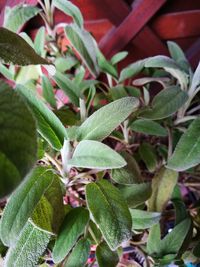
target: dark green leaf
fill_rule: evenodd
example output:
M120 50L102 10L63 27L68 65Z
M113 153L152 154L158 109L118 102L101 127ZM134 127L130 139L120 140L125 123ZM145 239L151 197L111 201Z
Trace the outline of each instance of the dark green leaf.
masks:
M66 14L70 16L74 19L74 21L78 26L82 28L83 26L83 18L81 13L79 9L71 2L67 0L53 0L53 4L55 7L59 9Z
M4 210L1 221L0 232L1 238L4 244L9 246L15 244L16 241L19 235L26 223L28 219L31 215L37 204L40 200L42 196L52 182L54 177L54 175L49 169L41 167L37 167L28 175L26 179L17 189L12 195L9 200Z
M159 93L155 96L152 102L152 107L145 110L140 114L140 117L142 117L154 120L162 119L170 116L176 112L180 108L184 105L188 98L188 96L186 92L182 91L179 87L175 86L171 86L171 87L166 88Z
M87 203L88 207L93 219L98 226L105 240L111 249L114 250L121 245L122 242L128 240L131 234L131 220L130 213L126 204L120 193L120 191L106 180L100 180L95 183L91 183L86 186L86 195Z
M0 28L0 48L1 46L0 53L0 59L6 63L11 63L17 65L23 66L28 65L35 65L40 64L47 65L50 63L35 53L34 49L21 37L13 32L1 27Z
M17 5L11 8L8 5L6 8L4 18L4 27L14 32L18 32L26 22L38 14L41 10L38 8L33 6L27 5Z
M37 264L40 256L43 254L50 240L51 235L48 233L40 230L34 226L29 222L28 222L24 228L23 232L21 234L18 238L17 242L14 246L9 249L5 259L5 266L10 267L27 267L29 266L34 267L38 266Z
M132 208L136 207L141 204L145 202L146 200L150 198L152 192L151 185L150 183L140 183L142 184L137 184L125 186L120 186L119 188L121 193L126 200L128 204L129 207Z
M200 138L199 134L200 128L200 118L196 118L191 124L188 129L181 137L176 147L174 152L168 162L167 167L171 169L173 169L177 171L183 171L195 166L200 163Z
M93 113L90 117L83 122L79 129L79 133L77 139L80 140L86 139L95 140L102 140L108 136L118 125L122 122L133 112L138 108L139 104L139 100L133 97L126 97L115 101L101 108L97 111Z
M103 267L107 266L112 267L116 267L119 261L119 259L118 255L116 251L112 251L105 242L103 242L99 244L96 249L96 256L98 264L99 267Z
M84 232L86 226L89 220L89 214L87 210L81 207L77 208L75 208L68 212L61 227L60 231L56 240L55 245L53 249L53 259L55 263L57 263L63 260L68 254L75 244L78 239Z
M107 169L120 168L126 165L126 161L115 151L106 145L97 141L83 140L76 147L72 157L73 158L68 161L68 165L74 167L78 167L96 169Z
M68 257L64 265L64 267L84 267L87 261L89 255L90 249L90 244L88 240L84 239L80 239L77 243Z
M130 209L130 211L132 219L132 229L134 230L141 229L145 229L149 228L153 225L159 222L159 221L161 217L161 213L155 212L150 212L142 210L134 209Z
M127 164L125 167L118 169L113 169L111 173L111 178L116 182L120 184L129 184L140 183L142 180L139 167L135 159L129 154L125 152L121 153L121 154L125 160L126 160Z
M121 98L124 97L128 96L128 95L124 87L125 86L120 85L116 85L118 86L112 87L110 89L110 93L113 100L116 100Z
M98 76L99 72L96 55L96 46L95 42L89 32L85 31L84 29L80 29L77 25L73 24L72 24L65 27L65 31L68 39L69 39L74 48L79 54L81 58L86 65L90 71L95 77Z
M54 149L59 150L60 150L63 144L65 138L67 138L67 135L65 127L63 125L53 112L37 97L36 96L31 90L19 85L18 87L17 85L17 90L27 101L30 107L34 114L37 121L38 130L39 132L42 136Z
M70 99L72 103L76 105L77 106L79 106L79 104L80 90L79 86L72 81L65 75L57 71L54 77L53 78L58 85L66 94Z
M150 172L154 172L157 166L157 158L154 147L148 143L142 143L139 148L139 153L141 158L144 162L146 166L149 171Z
M162 136L166 136L167 134L167 132L165 128L164 128L158 123L151 120L143 119L139 119L135 121L130 125L130 127L133 131L143 133L149 135Z
M174 171L167 169L163 167L154 177L152 181L152 189L153 191L151 197L148 202L149 211L155 211L162 212L162 211L171 197L173 191L178 179L178 173Z
M0 139L0 179L1 183L0 192L0 198L8 194L17 186L32 167L36 160L37 146L36 127L34 119L30 111L24 102L16 92L12 90L9 86L2 81L0 81L0 132L1 130Z

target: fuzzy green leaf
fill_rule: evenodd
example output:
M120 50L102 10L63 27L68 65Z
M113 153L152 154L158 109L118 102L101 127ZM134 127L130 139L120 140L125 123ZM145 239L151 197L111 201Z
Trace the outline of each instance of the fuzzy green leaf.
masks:
M61 149L65 138L67 138L67 133L65 128L61 122L53 112L30 90L20 85L17 86L17 91L25 98L27 102L34 114L37 121L37 125L38 129L39 132L42 136L54 149L59 150Z
M145 164L149 172L154 172L157 166L157 158L154 147L150 144L145 142L141 144L139 148L139 153L141 158Z
M67 0L53 0L53 5L60 10L66 14L72 17L75 23L81 28L83 27L83 18L81 13L79 9L71 2Z
M75 149L72 159L68 160L68 165L74 167L78 167L94 169L107 169L120 168L126 165L126 161L115 151L106 145L96 141L84 140L79 143Z
M4 244L9 246L14 245L19 235L36 206L40 200L42 196L52 182L55 175L49 169L41 167L37 167L28 175L26 179L17 189L12 195L9 200L4 210L1 221L0 230L0 235L2 240Z
M112 267L116 267L119 261L119 259L118 255L116 251L112 251L105 242L103 242L99 244L96 249L96 256L98 264L99 267L103 267L107 266Z
M0 81L0 150L0 180L1 184L0 191L0 198L12 192L13 189L21 182L25 175L29 172L36 160L37 151L37 147L36 124L31 112L18 94L10 88L7 84L2 81Z
M17 5L11 8L7 6L5 11L4 24L3 26L8 29L14 32L18 32L23 25L29 20L38 14L41 10L38 8L33 6L25 5Z
M181 137L176 147L174 152L168 162L167 167L174 170L179 171L183 171L195 166L200 163L200 138L199 134L200 128L200 118L196 118L191 124L188 129Z
M18 238L17 242L14 246L9 249L5 259L5 267L27 267L29 266L34 267L38 266L37 264L40 256L43 254L50 240L51 235L49 233L41 231L30 223L31 222L27 222L26 226L25 226L23 231L21 234Z
M115 101L101 108L92 114L89 118L85 120L81 126L79 128L79 133L77 139L80 140L86 139L93 140L102 140L105 138L122 122L133 112L138 108L139 104L139 102L137 98L131 97L126 97Z
M84 29L80 29L77 25L73 24L72 24L65 27L66 36L70 41L73 46L73 47L78 53L81 58L90 71L95 77L98 76L99 72L97 61L96 52L96 46L95 42L89 32L85 31Z
M163 127L158 123L151 120L143 119L139 119L135 121L130 125L130 127L131 129L136 132L143 133L148 135L163 136L167 136L167 132L165 128Z
M116 182L120 184L129 184L140 183L142 180L139 167L135 159L129 154L125 152L121 153L121 154L125 160L126 160L127 164L125 167L117 169L113 169L111 173L111 178Z
M57 263L63 260L74 246L79 237L83 234L86 226L89 220L89 214L87 210L81 207L77 208L75 208L68 212L63 222L60 230L56 240L55 245L53 249L53 259L55 263Z
M84 239L80 239L77 243L68 257L64 265L64 267L84 267L87 261L89 255L90 249L90 244L88 240Z
M184 105L188 98L188 97L187 93L183 91L177 86L173 86L166 88L159 93L155 96L152 102L152 107L147 109L140 113L140 117L149 118L147 119L157 120L165 118L170 116L176 112L180 108Z
M42 85L43 95L45 99L51 106L55 108L56 106L56 100L54 94L53 87L50 81L46 76L42 76Z
M178 173L172 170L167 169L163 167L155 176L152 181L152 189L153 191L151 197L148 202L149 210L150 211L155 211L162 212L162 211L167 203L171 197L173 191L178 179Z
M36 65L40 64L45 65L51 64L50 63L38 55L30 45L21 37L15 33L5 28L0 27L0 48L1 46L0 53L0 60L1 60L6 63L11 63L17 65L23 66L28 65Z
M143 70L145 62L145 60L141 60L131 64L122 70L120 74L119 81L120 82L121 82L129 78L132 78L138 74Z
M161 217L161 213L155 212L150 212L142 210L134 209L130 209L130 211L132 219L132 229L134 230L141 229L145 229L149 228L153 225L159 222L159 221Z
M98 226L105 240L109 246L111 250L114 250L121 245L122 242L128 240L131 234L131 220L130 213L124 199L122 197L119 190L107 181L102 179L95 183L91 183L86 186L86 198L88 207L93 219Z
M121 52L120 52L114 55L111 59L111 64L115 65L116 64L118 63L128 56L128 52L127 51L123 51Z

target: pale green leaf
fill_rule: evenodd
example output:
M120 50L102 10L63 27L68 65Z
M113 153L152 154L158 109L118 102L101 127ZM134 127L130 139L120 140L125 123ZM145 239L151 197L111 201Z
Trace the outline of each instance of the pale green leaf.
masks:
M126 161L115 151L108 146L102 143L96 141L84 140L83 140L76 147L72 157L73 158L68 161L68 165L74 167L78 167L94 169L107 169L120 168L126 165Z
M145 60L141 60L131 64L122 70L120 74L119 81L120 82L121 82L129 78L132 78L138 74L143 70L145 62Z
M79 102L80 92L81 91L78 85L71 80L65 75L57 71L54 77L53 78L60 88L64 91L71 101L71 102L77 106L79 106Z
M145 164L149 172L154 172L157 166L157 158L156 153L154 148L151 144L144 142L139 147L139 154L142 160Z
M64 267L84 267L86 263L89 256L90 250L90 244L88 240L84 239L80 239L77 243L68 257L64 265Z
M44 252L50 240L51 235L49 233L41 231L30 223L31 222L27 222L26 226L25 226L23 231L19 237L16 244L15 243L14 247L9 248L8 252L5 259L5 267L34 267L38 266L38 262L39 258Z
M56 101L54 93L54 89L48 77L44 76L42 76L42 85L43 95L46 100L52 107L56 107Z
M121 52L120 52L114 55L111 59L111 64L115 65L116 64L118 63L128 56L128 52L127 51L123 51Z
M71 1L65 0L53 0L53 5L60 10L66 14L72 17L75 23L81 28L83 27L83 18L81 13L77 6L74 5Z
M63 260L74 246L79 237L83 234L86 226L89 220L89 214L87 210L81 207L77 208L75 208L68 212L64 220L54 246L53 251L53 259L55 263L57 263Z
M14 32L18 32L26 22L35 16L41 11L38 7L27 5L17 5L11 8L7 6L5 11L4 22L3 26L8 29Z
M128 96L128 92L127 94L125 87L121 85L116 85L118 86L111 87L109 91L111 96L113 100L115 100L119 99L123 97L127 97Z
M200 138L199 134L200 128L200 118L196 118L191 124L187 130L181 137L176 147L174 152L168 162L167 167L174 170L179 171L183 171L195 166L199 164L200 162Z
M66 36L70 41L73 47L77 52L83 61L90 71L95 77L98 76L99 72L97 61L96 52L96 46L95 42L89 32L85 31L84 29L80 29L77 25L73 24L65 27Z
M119 257L116 251L112 251L105 242L103 242L99 244L96 249L96 256L98 264L99 267L103 267L107 266L112 267L116 267L119 261Z
M119 186L119 189L122 195L126 201L129 207L132 208L137 207L137 206L142 204L147 200L150 198L152 192L151 183L143 183L139 184L127 185Z
M111 173L111 178L116 182L120 184L129 184L140 183L142 180L140 170L138 165L134 157L129 154L125 152L121 153L121 154L125 160L126 160L127 164L125 167L117 169L113 169Z
M161 218L161 213L155 212L150 212L142 210L136 209L130 209L130 211L132 219L132 228L133 230L144 229L150 228L153 225L157 223L158 223Z
M37 141L36 128L35 121L30 111L24 102L18 94L10 88L7 84L0 80L0 149L0 180L1 184L0 191L0 198L8 194L21 182L25 175L29 172L36 160L37 150Z
M167 203L171 197L173 191L176 184L178 180L178 173L172 170L167 169L163 167L154 177L152 181L152 193L151 197L148 202L148 210L151 211L155 211L162 212Z
M17 65L23 66L28 65L46 65L50 64L48 61L39 56L29 44L21 37L15 33L5 28L0 27L0 60L1 60L6 63L11 63Z
M40 30L38 30L34 40L34 47L38 55L39 54L40 56L44 56L45 52L44 48L45 42L45 28L44 26L40 28L38 29Z
M52 182L55 175L51 171L46 168L41 167L37 167L29 174L25 180L17 189L12 195L9 200L4 210L1 221L0 231L0 235L2 240L4 244L9 246L14 245L19 235L36 206L40 200L42 196Z
M59 150L61 149L65 138L67 138L67 134L65 128L61 122L57 117L32 91L20 85L17 86L17 91L25 98L33 113L37 121L37 125L38 129L39 132L42 136L54 149Z
M155 96L152 102L151 108L148 108L142 112L141 112L139 116L142 117L154 120L157 120L165 118L170 116L177 112L179 108L180 108L185 104L188 99L188 97L187 93L183 91L177 86L173 86L166 88L159 93Z
M107 181L102 179L95 183L91 183L86 186L86 198L88 207L93 219L98 226L105 240L109 246L112 251L119 247L121 243L129 239L131 235L131 226L132 226L130 213L124 199L122 197L119 190Z
M100 70L107 74L109 74L114 77L117 78L118 75L117 72L116 68L107 60L106 59L99 49L97 48L96 47L97 54L97 58L98 64L100 68Z
M102 140L105 138L122 122L133 112L137 109L139 105L139 101L137 98L131 97L126 97L115 101L101 108L95 112L87 119L82 124L79 129L79 133L77 139L80 140L86 139L95 140Z
M165 128L163 127L158 123L151 120L143 119L138 119L134 121L130 126L131 129L136 132L143 133L148 135L163 136L167 136L167 132Z

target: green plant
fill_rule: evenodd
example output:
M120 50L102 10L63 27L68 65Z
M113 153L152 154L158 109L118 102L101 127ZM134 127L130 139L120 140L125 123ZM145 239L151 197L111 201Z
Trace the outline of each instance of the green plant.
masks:
M75 267L92 266L95 262L87 263L91 245L96 245L96 261L100 267L116 266L119 261L123 264L123 247L125 242L136 249L138 254L143 257L146 266L166 266L173 261L179 266L185 266L184 261L192 258L193 262L199 262L199 201L187 207L180 189L180 184L190 187L190 179L198 186L200 155L199 131L200 127L198 96L200 82L199 65L194 73L179 46L172 42L167 42L171 57L157 56L138 61L126 67L119 73L117 64L127 56L126 52L117 53L110 61L105 59L92 36L84 29L82 14L70 1L55 0L51 3L47 0L44 5L40 0L41 10L35 7L19 6L7 10L4 24L5 28L0 28L0 57L3 62L0 66L0 71L7 80L11 81L15 90L1 79L0 86L0 162L1 184L0 197L4 198L15 189L4 206L3 201L0 229L1 246L0 251L7 267L49 266L53 262L57 266ZM63 27L71 45L64 51L58 46L58 25L54 25L53 14L55 7L72 16L74 23ZM20 33L21 37L12 31L18 31L25 22L39 12L46 25L38 30L34 42L24 33ZM161 86L160 92L155 96L151 94L152 82L158 82ZM60 108L59 87L67 98ZM97 79L102 72L107 79L107 84ZM168 222L173 222L173 230L169 232ZM42 65L47 69L48 74L39 66L32 65ZM134 78L139 74L143 74L142 78ZM102 99L106 104L102 107Z

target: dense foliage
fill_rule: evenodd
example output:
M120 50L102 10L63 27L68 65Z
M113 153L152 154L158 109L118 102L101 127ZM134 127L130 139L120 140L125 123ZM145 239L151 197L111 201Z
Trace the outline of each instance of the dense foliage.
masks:
M83 19L79 9L69 1L60 0L39 2L41 8L23 5L7 8L3 28L0 28L0 72L2 76L0 83L0 191L2 215L0 225L0 253L5 267L53 266L80 267L86 266L113 267L120 262L122 266L166 266L173 262L178 266L184 266L187 261L195 263L200 262L200 210L198 189L199 185L200 141L199 93L200 87L200 65L193 71L179 46L172 42L167 42L171 57L159 56L152 57L135 62L120 71L119 64L129 54L124 51L115 55L108 61L103 55L91 34L84 29ZM34 42L22 29L26 21L38 14L42 16L45 26L38 29ZM53 14L56 7L73 18L73 23L66 25L54 25ZM70 45L64 48L60 43L62 33L68 40ZM127 248L130 253L127 259Z

